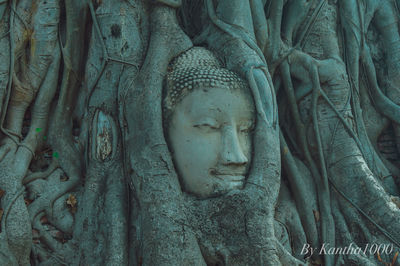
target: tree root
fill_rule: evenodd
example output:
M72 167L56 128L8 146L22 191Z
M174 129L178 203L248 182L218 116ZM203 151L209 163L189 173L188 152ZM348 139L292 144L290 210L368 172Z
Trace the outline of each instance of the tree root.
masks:
M72 250L68 242L63 244L54 239L47 231L40 221L40 219L46 215L43 213L36 217L32 223L33 228L37 229L39 232L39 238L42 243L51 250L50 254L47 250L42 250L39 253L41 258L44 262L53 260L57 263L61 265L69 265L65 257L66 256L70 255Z
M30 175L26 176L23 180L23 185L26 185L36 180L41 179L45 179L55 171L59 166L59 164L57 160L55 159L53 159L51 163L45 171L41 172L37 172L33 173Z
M68 180L64 182L60 182L55 189L54 184L48 183L48 189L46 189L44 194L43 194L37 199L28 206L28 209L31 221L34 221L35 218L40 212L45 211L49 216L53 216L52 213L54 202L66 193L72 190L78 185L80 181L80 177L72 177L70 176Z
M305 156L315 182L317 186L317 191L319 207L322 214L321 219L322 230L321 233L322 242L334 245L334 234L330 231L334 227L329 201L329 190L327 190L327 184L323 183L325 178L327 183L327 175L326 170L321 169L323 173L322 177L314 160L313 160L308 147L304 125L301 120L291 79L289 65L286 61L281 64L281 72L283 76L284 86L287 97L289 100L291 112L292 113L296 128L299 133L299 140L301 149ZM314 69L314 73L309 73L309 75L314 76L314 89L313 95L314 109L317 100L319 84L316 86L316 82L319 82L317 78L315 81L315 75L317 75ZM328 265L333 265L332 258L328 256L325 256L325 263ZM318 128L314 118L313 124L314 122L315 132ZM320 164L324 159L322 153L322 161L320 156ZM321 148L321 143L319 143L319 152ZM305 66L312 67L306 63Z
M320 246L317 229L314 216L310 204L305 196L309 193L302 183L302 177L298 177L300 172L289 149L283 135L280 131L281 154L282 158L283 166L287 173L288 178L290 187L293 192L293 197L295 201L298 211L308 242L311 246L316 247Z

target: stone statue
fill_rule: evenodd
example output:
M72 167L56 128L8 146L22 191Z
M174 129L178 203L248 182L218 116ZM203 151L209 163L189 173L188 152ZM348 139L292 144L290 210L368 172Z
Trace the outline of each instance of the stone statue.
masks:
M248 87L244 81L234 73L221 67L216 58L204 48L194 47L184 53L175 59L167 76L166 96L164 100L164 124L173 158L184 190L197 196L204 197L218 196L231 190L242 188L251 162L252 145L251 132L255 124L254 104Z

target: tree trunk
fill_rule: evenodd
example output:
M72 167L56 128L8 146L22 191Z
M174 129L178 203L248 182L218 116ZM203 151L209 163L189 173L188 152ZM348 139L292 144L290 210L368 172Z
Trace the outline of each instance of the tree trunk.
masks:
M397 255L400 250L400 95L399 84L400 40L397 1L377 1L327 0L317 1L287 0L96 0L0 0L0 222L0 262L5 265L340 265L400 265ZM226 68L236 73L247 82L256 109L256 125L253 134L252 161L244 188L216 197L201 199L183 190L163 127L163 88L170 61L194 46L203 46L213 52ZM353 252L336 252L332 248L347 248ZM374 244L386 246L386 250L376 250Z

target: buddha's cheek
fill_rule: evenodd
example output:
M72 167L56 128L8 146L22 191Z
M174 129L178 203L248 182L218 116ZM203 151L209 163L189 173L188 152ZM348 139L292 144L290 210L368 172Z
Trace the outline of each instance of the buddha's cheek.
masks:
M175 141L174 154L174 158L181 176L185 190L189 192L201 195L205 195L213 190L213 184L215 178L210 176L210 172L215 168L218 162L218 157L220 144L217 136L193 134L185 134L185 136L179 139L179 143Z

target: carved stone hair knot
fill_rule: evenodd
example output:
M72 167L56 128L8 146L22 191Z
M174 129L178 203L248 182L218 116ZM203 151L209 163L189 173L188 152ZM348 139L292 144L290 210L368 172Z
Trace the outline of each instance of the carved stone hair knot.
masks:
M223 67L217 58L213 54L212 52L202 47L193 47L172 60L168 68L166 83L164 105L164 120L168 120L175 106L191 91L196 88L213 88L220 87L232 89L243 89L247 88L247 83L235 73Z

